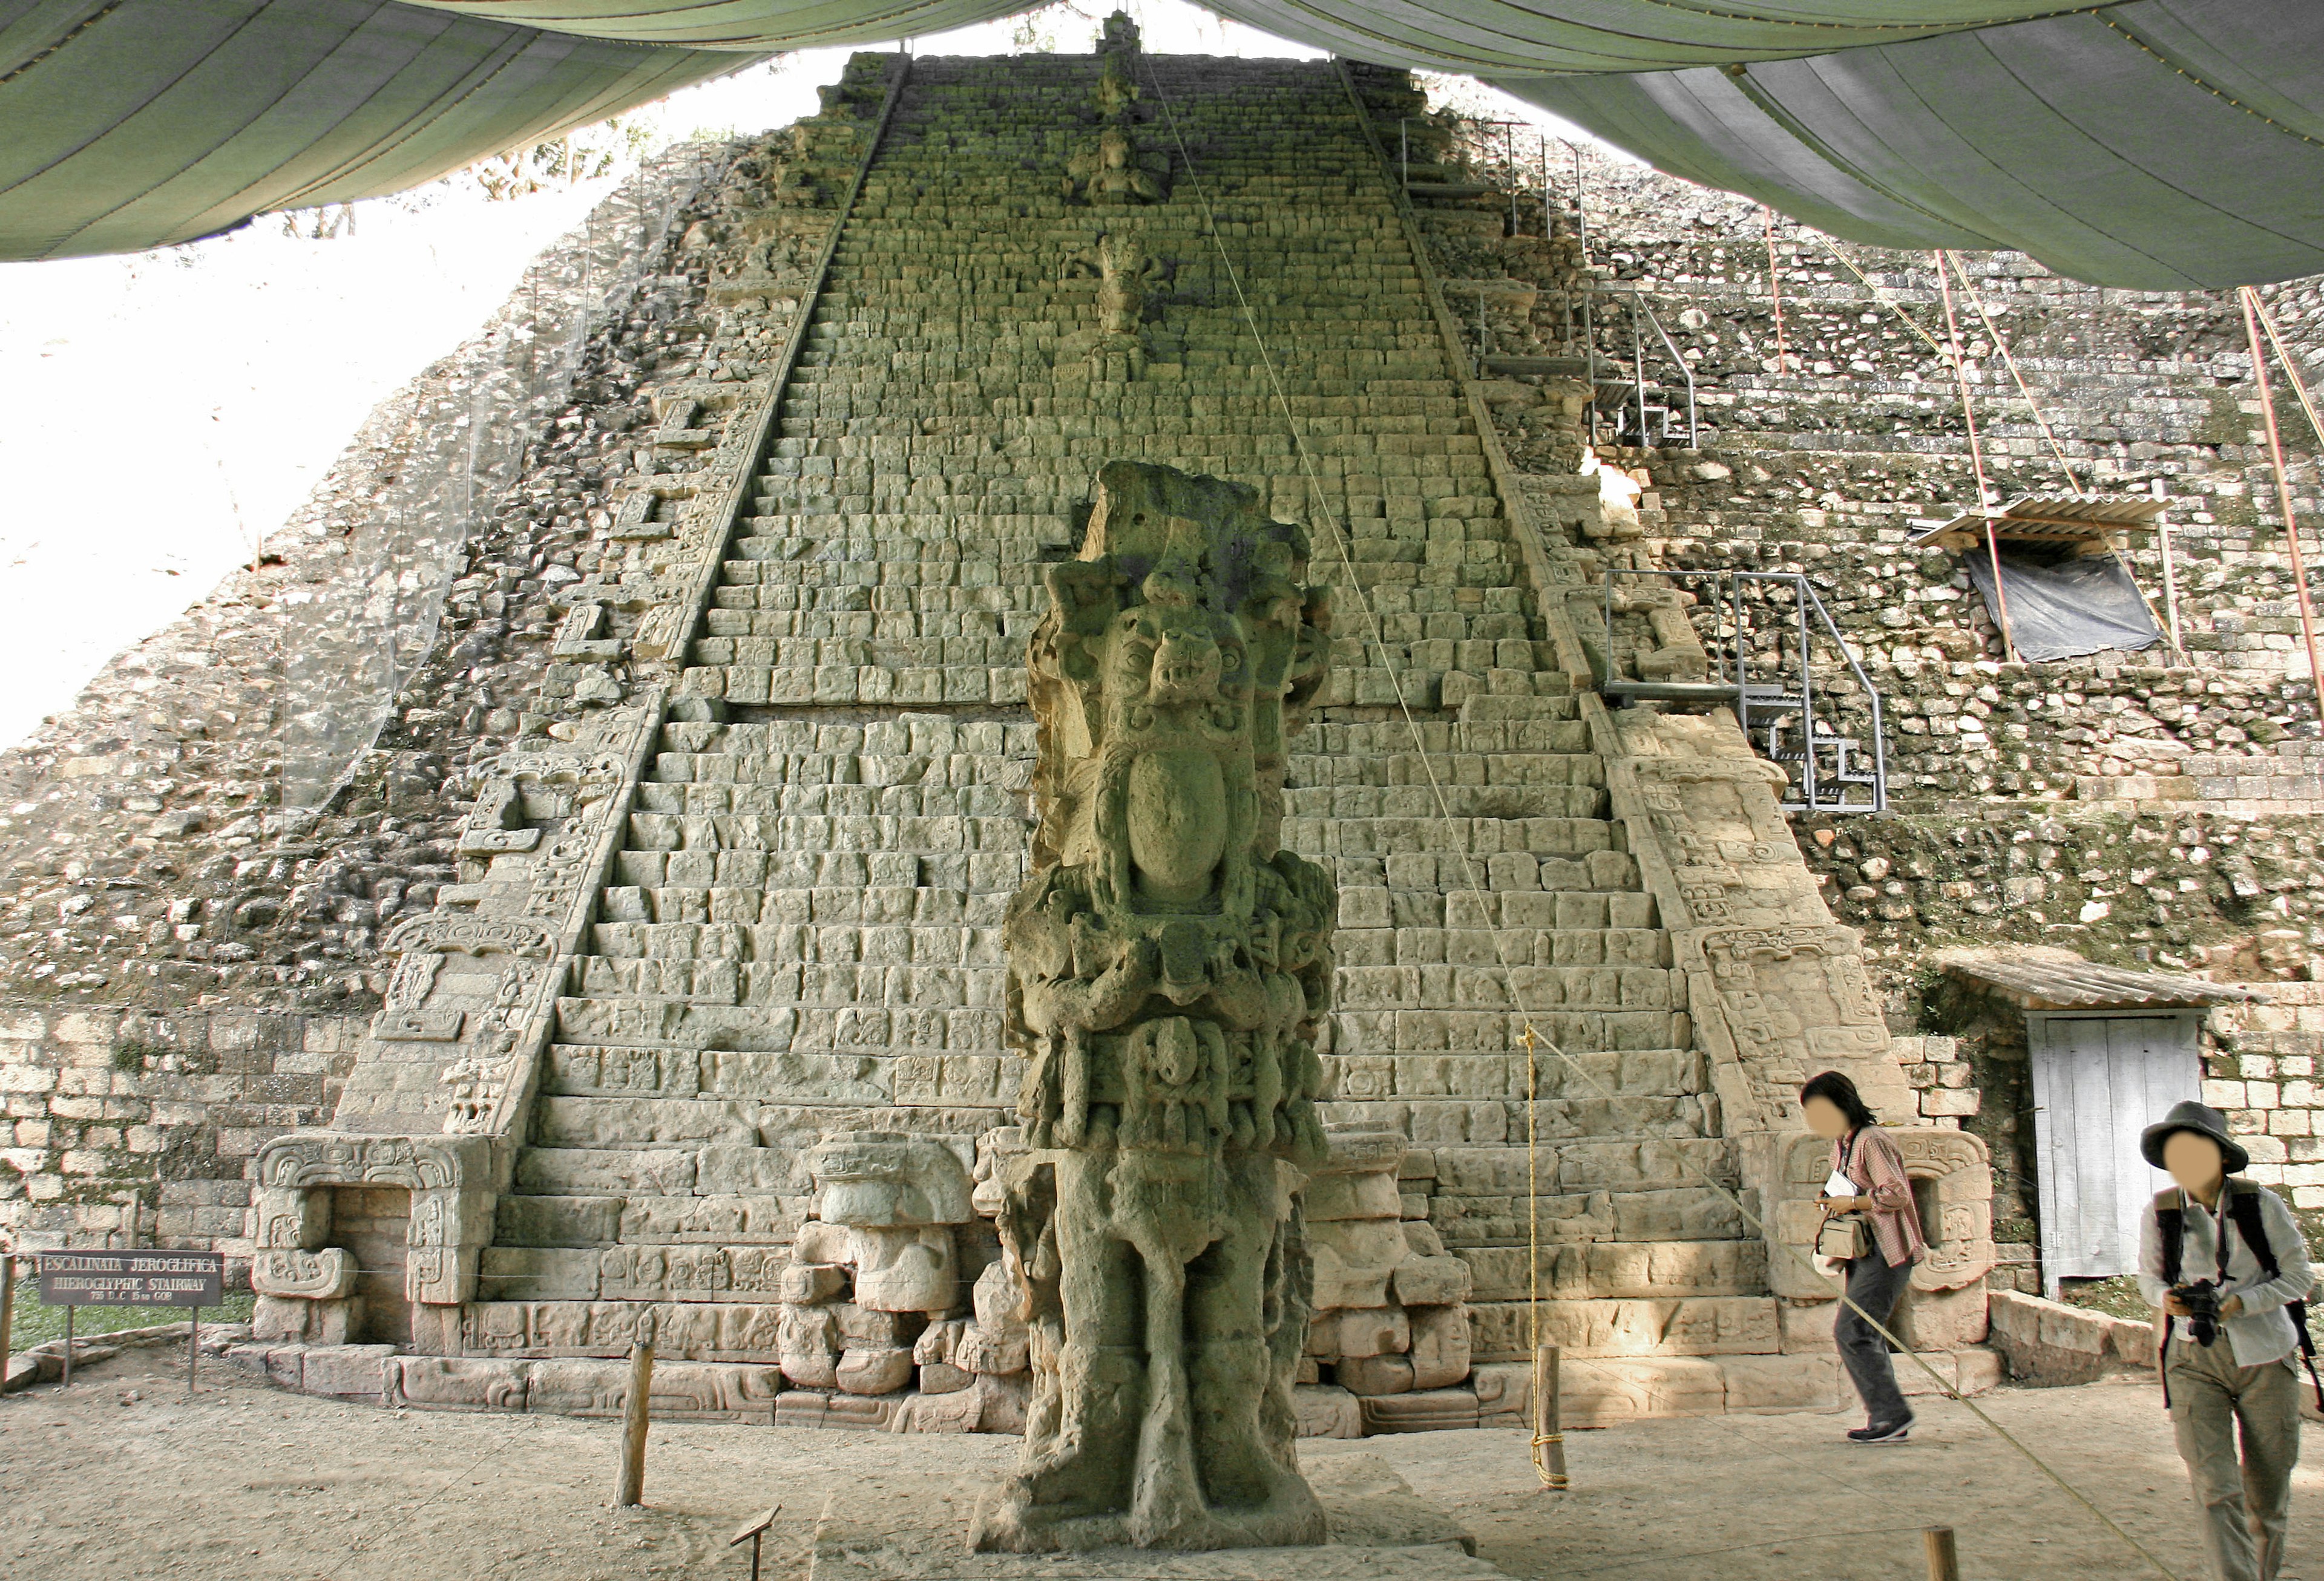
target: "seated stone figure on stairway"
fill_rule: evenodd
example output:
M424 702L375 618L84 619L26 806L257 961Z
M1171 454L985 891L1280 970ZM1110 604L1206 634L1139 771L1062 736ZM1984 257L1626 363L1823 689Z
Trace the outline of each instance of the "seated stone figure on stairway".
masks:
M1066 197L1099 206L1162 202L1166 193L1159 180L1138 163L1138 150L1130 133L1120 125L1108 125L1100 134L1096 145L1070 160L1062 189Z
M1005 1251L1027 1288L1035 1384L1020 1466L979 1509L975 1546L1027 1552L1114 1545L1206 1549L1323 1541L1323 1517L1296 1466L1292 1387L1306 1334L1311 1278L1296 1195L1326 1151L1314 1106L1323 1082L1314 1034L1329 1002L1335 891L1323 869L1279 847L1285 741L1325 677L1329 621L1323 592L1301 585L1308 547L1298 527L1268 521L1250 487L1120 461L1103 468L1081 557L1049 568L1052 607L1034 636L1028 668L1039 735L1035 869L1007 916L1010 1038L1028 1057L1020 1105L1027 1146L1009 1163L1000 1227Z

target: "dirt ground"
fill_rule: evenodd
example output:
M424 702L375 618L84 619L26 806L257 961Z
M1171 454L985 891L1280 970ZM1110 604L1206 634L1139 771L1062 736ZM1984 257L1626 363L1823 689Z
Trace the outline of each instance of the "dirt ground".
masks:
M80 1372L69 1392L51 1385L0 1399L0 1571L10 1581L113 1581L118 1577L247 1577L254 1581L638 1581L657 1576L743 1577L748 1563L724 1539L744 1518L780 1503L767 1553L769 1577L802 1578L815 1517L826 1496L875 1466L997 1470L1014 1452L1012 1440L670 1423L654 1427L643 1510L609 1510L617 1426L610 1421L381 1411L286 1394L212 1366L196 1400L186 1401L181 1354L134 1350ZM1872 1451L1837 1441L1854 1419L1825 1415L1680 1419L1570 1436L1574 1490L1558 1496L1538 1492L1517 1433L1478 1430L1302 1445L1310 1456L1374 1453L1471 1527L1483 1557L1527 1579L1718 1577L1718 1581L1920 1581L1922 1525L1956 1526L1965 1576L1982 1581L2153 1575L2141 1559L1959 1405L1925 1401L1912 1445ZM2184 1479L2153 1388L2121 1383L2061 1390L2003 1390L1980 1402L2182 1578L2200 1575ZM2324 1427L2309 1427L2286 1577L2324 1581Z

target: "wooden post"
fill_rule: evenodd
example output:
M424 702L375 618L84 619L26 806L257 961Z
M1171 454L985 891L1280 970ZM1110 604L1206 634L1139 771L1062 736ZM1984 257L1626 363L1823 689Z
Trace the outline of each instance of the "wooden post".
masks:
M1564 1491L1570 1487L1561 1424L1562 1417L1560 1348L1554 1345L1536 1347L1535 1374L1536 1436L1542 1451L1541 1469L1545 1486L1552 1491Z
M1953 1529L1947 1527L1924 1528L1924 1547L1929 1581L1961 1581Z
M631 1370L623 1413L623 1428L615 1504L619 1507L633 1507L641 1503L644 1466L650 1414L650 1400L654 1349L650 1343L633 1345L631 1354Z
M2155 524L2158 530L2169 642L2173 651L2181 663L2190 662L2181 637L2172 530L2166 518L2158 517Z

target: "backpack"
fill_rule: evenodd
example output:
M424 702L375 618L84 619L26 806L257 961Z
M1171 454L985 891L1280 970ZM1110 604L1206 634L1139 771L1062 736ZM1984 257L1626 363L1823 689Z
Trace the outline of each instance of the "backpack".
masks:
M2280 1276L2280 1264L2264 1230L2259 1186L2231 1179L2226 1182L2227 1218L2243 1242L2251 1248L2269 1281ZM2153 1201L2162 1253L2163 1282L2173 1287L2181 1282L2185 1226L2182 1193L2175 1188L2158 1193ZM2301 1356L2316 1391L2319 1409L2324 1411L2324 1380L2318 1377L2315 1347L2309 1329L2306 1300L2286 1301L2284 1309L2295 1326ZM2166 1356L2173 1318L2165 1313L2157 1348L2157 1371L2163 1375L2164 1404L2169 1405Z

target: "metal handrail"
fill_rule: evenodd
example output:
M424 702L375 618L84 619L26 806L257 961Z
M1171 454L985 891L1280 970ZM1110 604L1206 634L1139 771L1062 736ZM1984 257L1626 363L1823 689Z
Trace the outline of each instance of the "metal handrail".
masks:
M1681 372L1686 384L1688 418L1688 448L1696 448L1698 434L1695 379L1689 364L1649 304L1633 296L1634 308L1644 312L1672 360ZM1641 432L1643 437L1644 427L1642 415Z
M1711 604L1725 607L1731 634L1722 640L1726 651L1705 650L1706 666L1733 690L1731 703L1747 740L1754 740L1753 712L1767 719L1769 751L1773 755L1775 731L1782 717L1797 715L1801 731L1800 798L1782 804L1785 811L1884 813L1887 810L1884 707L1882 698L1804 574L1791 573L1618 567L1606 570L1604 611L1609 682L1614 684L1614 597L1617 576L1655 577L1675 583L1710 583ZM1811 645L1816 627L1837 649L1869 704L1872 758L1870 806L1847 801L1846 785L1868 785L1864 778L1845 774L1845 749L1842 746L1838 784L1822 785L1816 756L1818 746L1844 739L1819 737ZM1795 695L1780 666L1772 680L1754 682L1744 589L1749 582L1788 586L1793 597L1792 636L1800 672Z

